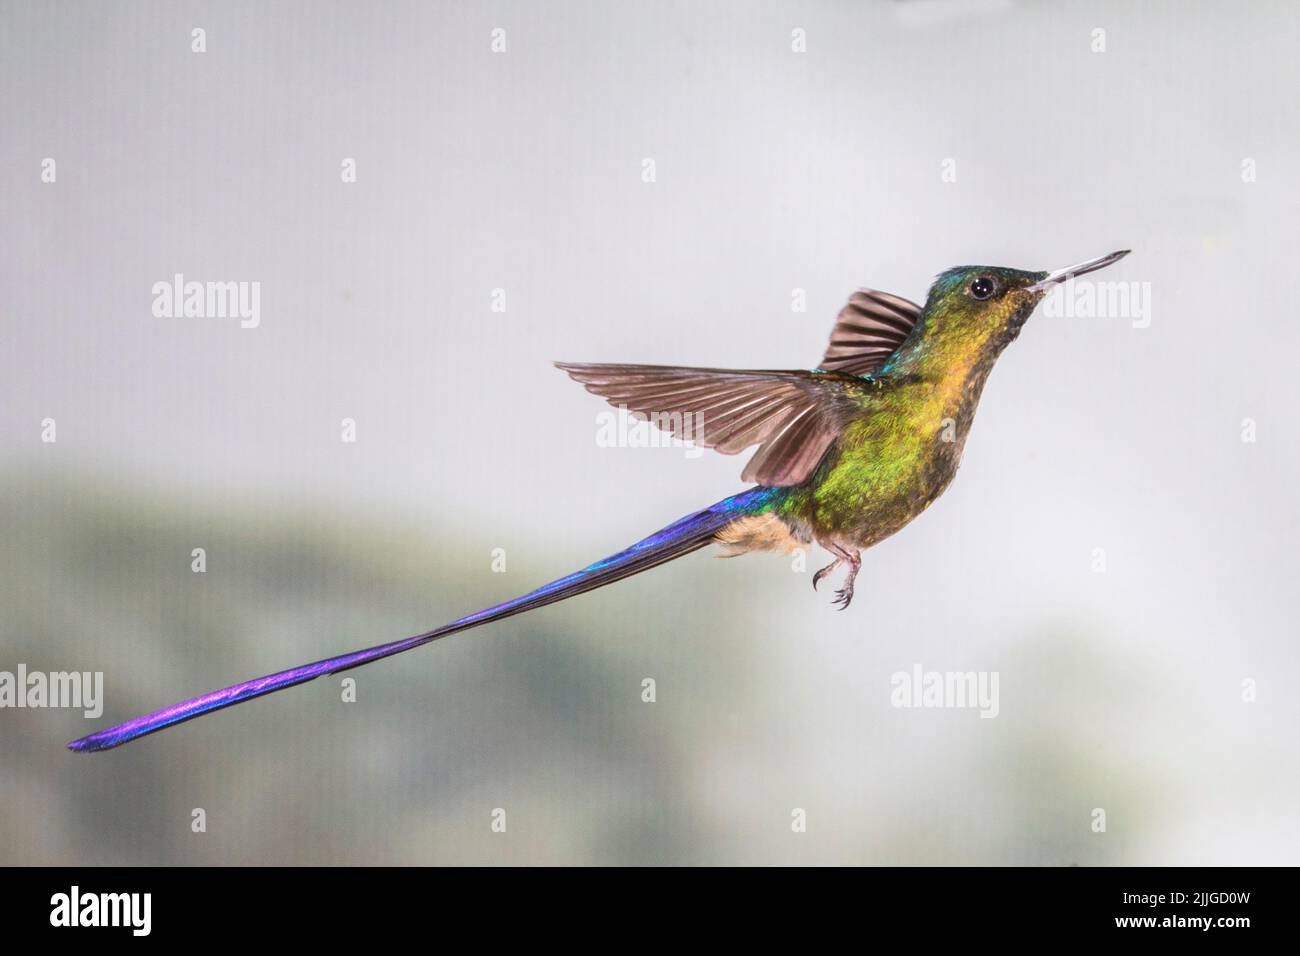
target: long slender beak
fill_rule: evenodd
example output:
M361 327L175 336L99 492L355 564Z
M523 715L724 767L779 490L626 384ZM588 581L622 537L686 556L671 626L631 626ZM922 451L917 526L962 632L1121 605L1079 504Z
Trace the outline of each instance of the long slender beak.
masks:
M1120 250L1103 256L1082 262L1050 273L1046 277L1030 286L1026 287L1024 291L1033 292L1044 291L1052 285L1063 282L1071 278L1107 267L1128 255L1131 250Z

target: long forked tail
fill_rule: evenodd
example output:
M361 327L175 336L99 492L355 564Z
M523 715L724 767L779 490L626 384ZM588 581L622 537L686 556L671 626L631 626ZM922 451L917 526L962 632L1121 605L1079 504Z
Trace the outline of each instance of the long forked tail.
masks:
M227 687L133 719L69 743L69 749L80 752L94 752L112 748L186 720L312 680L320 676L340 672L424 645L445 636L551 604L614 582L704 547L720 529L739 517L763 513L776 503L782 489L755 487L680 520L620 552L508 602L474 613L423 634L311 663Z

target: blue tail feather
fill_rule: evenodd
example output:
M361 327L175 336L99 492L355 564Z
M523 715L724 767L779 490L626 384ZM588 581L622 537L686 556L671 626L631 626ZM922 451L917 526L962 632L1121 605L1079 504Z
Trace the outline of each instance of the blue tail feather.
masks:
M156 711L68 743L69 749L83 753L105 750L187 720L326 675L336 673L418 647L448 635L561 601L648 569L708 545L718 531L736 518L769 510L779 498L782 489L757 487L726 499L706 509L683 518L618 553L507 602L461 618L436 629L409 638L337 656L240 683Z

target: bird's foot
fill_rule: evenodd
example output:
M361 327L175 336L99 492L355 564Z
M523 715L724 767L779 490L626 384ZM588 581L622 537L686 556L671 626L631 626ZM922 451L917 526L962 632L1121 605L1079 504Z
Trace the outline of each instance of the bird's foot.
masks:
M838 606L841 611L847 609L853 599L855 580L861 565L860 553L845 551L843 561L848 563L850 567L842 587L836 591L835 597L832 603Z

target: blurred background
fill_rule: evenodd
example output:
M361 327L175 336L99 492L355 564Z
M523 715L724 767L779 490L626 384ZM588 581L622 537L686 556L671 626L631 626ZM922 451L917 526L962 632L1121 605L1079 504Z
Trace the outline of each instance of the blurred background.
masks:
M1297 668L1297 215L1300 211L1300 17L1291 3L830 2L596 3L0 3L0 355L0 669L103 671L105 713L0 708L0 864L1295 864L1300 858ZM865 554L854 607L839 612L789 557L716 561L706 551L598 592L358 670L353 704L332 676L99 755L71 755L63 743L139 713L258 674L421 631L563 575L741 487L739 458L597 444L601 402L549 366L550 359L811 368L848 293L864 284L921 300L934 273L963 262L1050 269L1119 248L1136 250L1099 279L1150 284L1150 326L1119 317L1035 316L991 377L957 482L917 523ZM1000 711L892 708L890 675L914 668L1000 674ZM260 320L155 317L154 283L192 280L260 282Z

